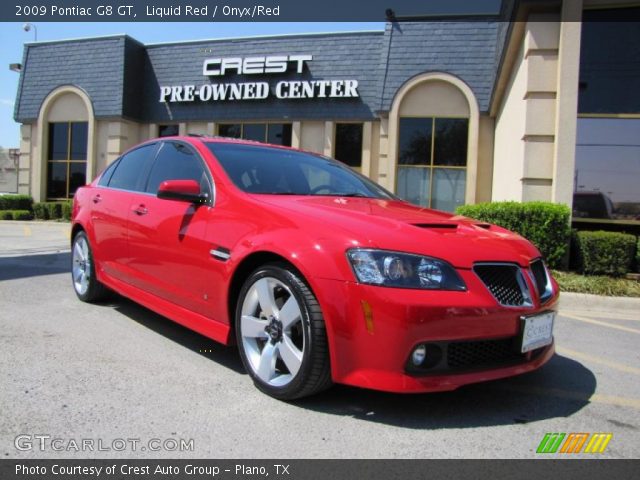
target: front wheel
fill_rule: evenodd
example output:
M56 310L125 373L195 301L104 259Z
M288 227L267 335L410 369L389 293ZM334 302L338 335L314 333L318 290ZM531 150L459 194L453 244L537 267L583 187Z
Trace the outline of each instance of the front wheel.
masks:
M74 238L72 248L72 261L71 270L73 287L79 299L84 302L93 302L99 300L104 297L106 293L106 289L97 279L95 272L95 266L88 238L85 232L81 231Z
M244 366L258 388L269 395L282 400L290 400L314 394L329 387L331 383L328 346L323 316L317 300L298 272L284 264L270 264L256 270L248 278L241 289L236 310L235 323L239 349Z

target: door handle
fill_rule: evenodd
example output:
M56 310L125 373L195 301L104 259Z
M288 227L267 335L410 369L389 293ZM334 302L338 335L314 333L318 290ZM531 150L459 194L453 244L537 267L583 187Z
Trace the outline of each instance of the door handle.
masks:
M94 204L95 204L99 203L102 199L100 194L98 194L94 196L92 200Z
M149 212L148 211L144 204L140 204L139 206L133 209L133 211L135 214L140 216L145 215Z

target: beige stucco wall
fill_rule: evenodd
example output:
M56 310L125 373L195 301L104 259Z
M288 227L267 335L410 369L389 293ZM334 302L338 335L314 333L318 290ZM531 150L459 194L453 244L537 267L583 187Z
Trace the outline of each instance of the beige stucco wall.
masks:
M23 124L20 128L20 153L18 175L18 194L32 195L32 181L31 176L33 169L33 165L34 159L38 159L38 143L37 141L38 135L37 123Z
M56 99L49 110L47 119L49 122L84 121L88 121L88 113L83 101L77 94L71 93L64 93L59 96Z
M495 154L492 199L521 201L542 200L571 204L573 191L573 177L575 154L580 38L580 23L568 20L578 18L582 8L581 0L563 3L562 13L532 13L528 15L526 23L514 26L514 31L522 30L521 34L514 34L511 41L518 42L517 55L504 63L513 62L511 70L502 73L508 75L508 81L502 93L495 121Z
M400 116L419 116L462 117L469 117L469 106L467 100L460 90L448 82L437 80L420 83L406 93L401 102L400 109Z
M325 150L325 123L320 121L303 121L301 124L301 129L300 148L310 151L323 154Z
M380 121L371 122L371 137L370 156L368 177L376 181L377 181L379 174L379 168L380 154L379 150L380 144Z
M476 202L486 202L491 200L493 175L494 138L495 126L494 119L487 115L481 115L479 125L477 174L476 191Z
M496 201L521 199L522 193L521 181L523 168L524 148L525 103L524 98L526 91L526 77L523 65L525 61L524 54L524 44L518 52L514 69L507 84L502 102L495 120L494 159L492 189L492 200Z
M528 18L515 64L496 120L494 177L493 182L493 200L515 200L520 201L551 200L553 177L553 148L556 132L556 93L558 86L557 65L560 28L559 14L531 14Z
M580 63L581 23L569 20L578 18L581 13L583 5L582 0L564 1L561 14L563 21L559 36L557 77L558 81L555 132L556 141L554 146L553 159L553 172L552 201L572 206L575 165L575 158L577 127L578 95Z

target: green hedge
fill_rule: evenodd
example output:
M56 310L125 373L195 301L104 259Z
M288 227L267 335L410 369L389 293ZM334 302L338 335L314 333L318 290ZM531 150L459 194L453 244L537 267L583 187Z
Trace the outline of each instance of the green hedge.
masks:
M5 220L31 220L33 217L31 210L0 210L0 219Z
M578 231L576 244L580 270L587 275L598 275L623 276L632 270L636 248L636 236L627 234L614 232L596 231Z
M33 204L33 210L35 218L41 220L48 220L49 218L48 210L45 203L41 202Z
M636 272L640 273L640 237L636 246L636 259L635 257L636 263Z
M71 221L72 203L71 201L67 201L67 202L62 203L62 218L67 221Z
M58 219L62 218L62 206L60 203L56 202L46 202L46 207L48 211L49 218L52 219Z
M544 202L494 202L460 206L455 213L481 221L491 223L513 231L528 239L537 246L546 259L551 268L564 268L566 263L570 236L570 209L566 205Z
M36 219L45 220L52 220L59 219L70 220L71 216L71 209L72 201L66 201L64 202L45 202L35 203L33 206L33 211Z
M0 210L25 210L32 211L33 200L31 196L27 195L0 195Z

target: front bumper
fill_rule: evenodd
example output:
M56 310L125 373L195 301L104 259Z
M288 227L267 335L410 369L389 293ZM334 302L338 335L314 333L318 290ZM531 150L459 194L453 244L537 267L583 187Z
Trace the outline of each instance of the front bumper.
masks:
M552 298L541 306L536 300L532 307L505 307L498 304L478 278L470 272L461 272L468 289L464 292L416 290L379 287L332 280L315 279L314 287L324 313L330 345L333 380L338 383L391 392L421 392L453 390L467 384L513 376L537 369L554 355L554 344L521 355L516 349L519 340L522 316L556 309L558 297L557 288ZM429 343L442 346L446 356L434 369L427 371L411 371L409 357L414 347L421 343ZM494 358L481 355L466 357L467 363L460 360L447 364L446 352L452 343L465 356L464 347L476 351L478 345L492 349L494 345L501 345L502 354ZM504 344L513 344L514 351L504 355Z

